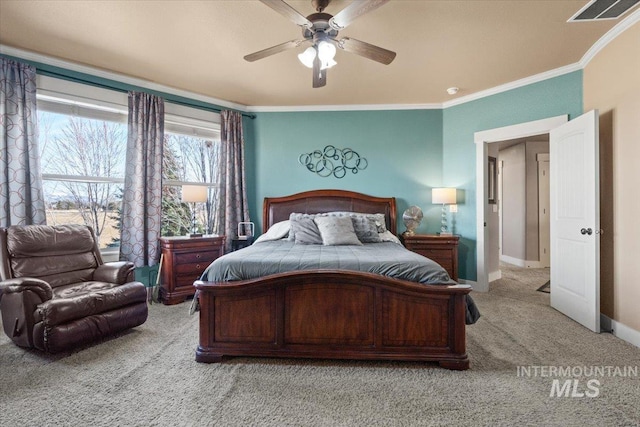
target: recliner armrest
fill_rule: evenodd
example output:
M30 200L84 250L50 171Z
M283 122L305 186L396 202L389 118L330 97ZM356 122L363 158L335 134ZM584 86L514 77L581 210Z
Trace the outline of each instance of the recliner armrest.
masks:
M51 286L46 282L40 279L25 277L17 278L10 279L0 282L0 300L4 295L8 295L14 293L20 293L28 290L33 292L41 298L42 302L52 299L53 293Z
M111 283L122 284L133 281L134 279L134 264L126 261L121 261L117 262L111 262L100 265L94 272L93 276L93 280Z

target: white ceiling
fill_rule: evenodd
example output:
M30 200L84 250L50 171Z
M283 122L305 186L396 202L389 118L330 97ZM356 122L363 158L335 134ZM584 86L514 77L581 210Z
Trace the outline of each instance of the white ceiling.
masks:
M362 105L377 104L438 104L578 62L594 43L619 21L567 23L567 19L586 4L587 0L444 1L394 0L359 18L340 33L397 52L397 58L388 66L342 51L336 55L337 65L328 71L327 87L311 88L311 71L299 63L296 55L304 49L291 50L251 63L244 61L244 55L287 41L300 38L300 28L260 2L247 0L171 1L0 0L0 44L141 79L179 89L248 106ZM287 2L305 16L314 12L309 0ZM346 0L334 0L325 11L334 15L351 2ZM448 95L445 90L453 85L461 88L456 96Z

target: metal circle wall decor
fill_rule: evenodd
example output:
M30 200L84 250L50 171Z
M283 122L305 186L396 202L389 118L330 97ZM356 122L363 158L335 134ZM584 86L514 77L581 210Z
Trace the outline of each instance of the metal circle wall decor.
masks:
M345 177L348 171L357 174L359 170L364 170L368 165L368 161L353 150L349 148L340 149L328 144L323 150L316 150L310 153L304 153L299 156L299 163L306 167L310 171L322 177L326 177L333 176L339 179Z

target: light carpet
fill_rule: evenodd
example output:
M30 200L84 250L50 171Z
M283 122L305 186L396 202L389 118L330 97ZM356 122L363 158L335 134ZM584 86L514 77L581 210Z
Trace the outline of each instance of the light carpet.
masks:
M514 270L492 284L489 294L473 293L483 317L475 325L467 326L467 346L472 368L467 371L449 371L434 364L416 363L234 358L219 364L201 364L193 361L198 335L197 316L188 316L188 303L172 306L152 305L147 323L115 338L66 354L52 356L15 347L3 333L0 340L0 426L205 426L444 426L520 425L561 426L617 426L640 425L640 376L521 377L516 373L519 366L589 367L593 366L640 367L640 350L609 334L594 334L549 307L549 295L535 291L541 277L528 278ZM578 393L587 391L586 380L599 380L598 397L550 397L553 380L578 379Z

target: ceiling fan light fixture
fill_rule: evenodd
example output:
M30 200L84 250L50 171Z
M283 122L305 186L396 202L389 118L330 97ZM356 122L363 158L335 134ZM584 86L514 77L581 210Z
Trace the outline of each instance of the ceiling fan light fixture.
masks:
M325 62L323 60L321 63L321 70L327 69L332 67L336 65L337 63L335 60L331 59Z
M329 42L323 40L318 43L318 55L323 64L329 63L334 58L336 53L336 49L335 45Z
M311 0L316 12L305 17L283 0L259 0L264 4L302 28L302 39L292 40L244 56L245 61L252 62L291 49L298 47L305 42L313 45L297 56L302 64L313 70L312 88L318 88L326 86L327 69L337 64L334 58L338 47L344 51L387 65L394 60L396 53L368 43L348 37L337 40L338 32L349 25L357 18L378 8L391 0L354 1L335 15L323 12L332 0Z
M304 52L298 55L298 57L301 63L308 68L313 68L313 63L315 59L316 55L316 51L315 47L308 47Z
M324 40L319 42L317 46L318 52L318 56L321 62L321 70L327 69L333 67L338 63L334 59L336 52L336 48L334 44L330 42Z

